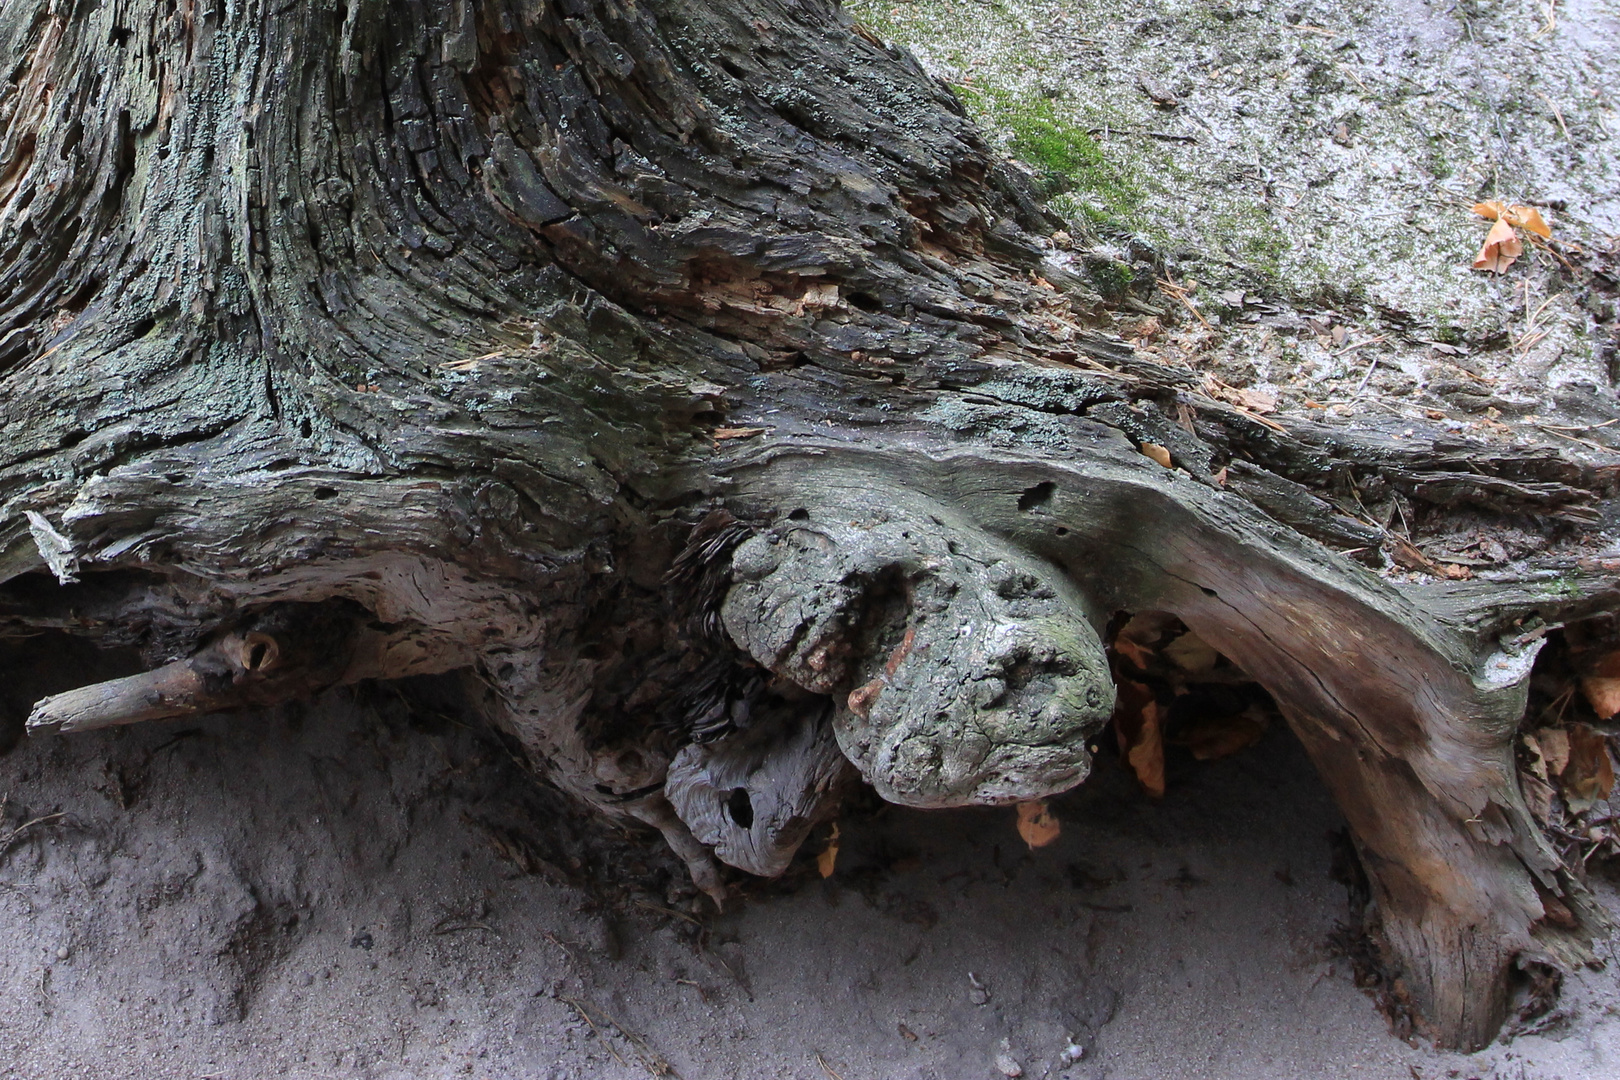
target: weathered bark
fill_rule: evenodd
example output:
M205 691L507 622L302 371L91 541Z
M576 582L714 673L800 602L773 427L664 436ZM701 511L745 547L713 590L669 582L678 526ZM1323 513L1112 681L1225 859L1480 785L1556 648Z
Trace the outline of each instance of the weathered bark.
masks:
M1099 302L1051 256L1044 214L917 63L854 29L831 0L119 0L9 0L0 19L0 635L61 631L144 651L153 672L41 701L34 726L86 727L273 700L339 682L466 669L472 697L555 783L609 812L657 826L716 898L725 892L709 853L753 872L776 872L846 783L841 753L886 797L921 806L1030 800L1080 783L1113 699L1099 635L1114 611L1172 611L1271 691L1344 808L1375 887L1381 930L1414 1000L1444 1044L1480 1046L1502 1021L1514 964L1575 962L1596 921L1521 799L1511 745L1539 641L1522 630L1615 607L1612 576L1559 551L1494 584L1392 585L1333 549L1391 542L1333 501L1377 483L1434 506L1593 523L1612 492L1614 465L1549 449L1473 444L1441 433L1257 419L1086 327ZM1544 898L1563 896L1586 923L1577 931L1547 926ZM1144 441L1170 448L1172 470L1137 452Z

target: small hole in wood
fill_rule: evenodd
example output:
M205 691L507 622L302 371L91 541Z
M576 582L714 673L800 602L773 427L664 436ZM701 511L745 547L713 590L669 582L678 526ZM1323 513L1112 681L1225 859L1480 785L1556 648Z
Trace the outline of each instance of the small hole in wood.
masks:
M1028 512L1050 501L1055 491L1055 484L1049 481L1040 483L1024 490L1017 502L1017 506L1020 511Z
M804 521L809 519L809 511L805 508L802 507L792 510L787 516L789 520L798 521Z
M335 497L338 493L335 488L324 486L315 488L313 495L316 500L326 500Z
M275 666L279 658L279 647L273 638L264 633L250 633L245 636L242 645L240 659L243 668L250 672L264 671Z
M742 828L746 829L752 826L754 819L754 813L750 796L746 788L739 787L733 789L726 798L725 803L726 810L732 821Z
M1066 536L1069 532L1069 528L1060 526L1055 529L1056 536Z

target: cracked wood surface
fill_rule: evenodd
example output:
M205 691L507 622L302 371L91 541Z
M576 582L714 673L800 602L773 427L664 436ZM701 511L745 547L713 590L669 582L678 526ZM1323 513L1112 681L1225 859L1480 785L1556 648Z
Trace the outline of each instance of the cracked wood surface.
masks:
M1540 893L1580 897L1525 811L1510 750L1536 645L1517 642L1516 619L1576 617L1615 606L1612 574L1567 545L1493 583L1393 585L1323 544L1370 549L1392 541L1355 501L1373 483L1425 504L1595 528L1610 516L1616 463L1586 454L1249 414L1087 327L1099 299L1043 257L1051 220L912 58L858 33L829 0L471 0L242 2L16 0L0 16L0 634L68 632L142 650L154 673L41 703L41 721L139 719L151 684L190 678L223 646L241 664L240 636L278 605L339 605L356 619L347 664L282 688L297 694L324 680L469 670L469 698L514 736L535 767L582 800L660 829L709 893L725 895L711 851L758 871L780 867L837 786L819 738L764 757L736 706L758 660L840 708L830 725L846 755L889 796L930 805L1023 797L1078 782L1111 691L1095 662L1106 617L1119 610L1170 610L1272 692L1343 806L1374 883L1384 939L1441 1042L1478 1046L1501 1022L1513 964L1580 954L1546 927ZM803 630L750 605L764 537L800 535L793 518L854 507L917 523L907 543L942 567L893 588L939 587L927 626L913 602L866 640L846 626L826 638L857 660L836 677L809 674L773 643ZM883 600L872 573L909 563L836 515L823 539L850 558L788 573L779 590L859 607ZM982 701L961 690L987 655L948 647L972 606L1022 644ZM700 671L721 671L724 723L699 733L687 694ZM1005 737L972 768L935 768L1002 709ZM691 548L692 528L722 503L742 526L724 545ZM981 580L950 544L1033 585ZM231 696L192 694L187 708L261 701L230 678ZM664 580L685 549L707 552L698 578ZM913 760L890 752L915 735L933 746ZM1172 470L1138 452L1144 442L1168 448Z

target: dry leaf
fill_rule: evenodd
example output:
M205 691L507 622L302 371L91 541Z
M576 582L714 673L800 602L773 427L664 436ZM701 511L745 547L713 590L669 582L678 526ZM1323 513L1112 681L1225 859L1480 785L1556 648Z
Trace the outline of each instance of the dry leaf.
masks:
M1159 705L1155 702L1148 705L1142 710L1136 742L1127 753L1127 761L1146 792L1153 798L1162 798L1165 792L1165 767Z
M1167 469L1172 467L1172 460L1170 452L1166 447L1156 443L1142 442L1141 447L1141 452L1148 457Z
M1565 800L1572 812L1579 814L1589 809L1596 803L1607 799L1615 785L1615 773L1609 754L1606 736L1587 725L1575 724L1567 729L1569 749L1569 762L1561 772Z
M750 428L716 428L713 432L713 439L720 440L750 438L764 433L766 429L762 427L752 427Z
M1553 815L1554 790L1549 784L1538 778L1521 776L1521 790L1530 809L1537 820L1543 825L1549 824Z
M1017 830L1031 850L1050 844L1059 837L1061 830L1060 821L1052 814L1045 800L1036 800L1017 804Z
M1196 673L1208 671L1214 667L1219 659L1219 653L1195 634L1188 632L1177 638L1162 650L1162 655L1171 661L1184 671Z
M1535 207L1514 206L1509 208L1510 212L1510 223L1542 237L1549 240L1552 234L1550 228Z
M1274 395L1255 390L1245 389L1238 389L1237 394L1238 399L1237 403L1254 412L1265 414L1275 411L1277 404L1277 399Z
M1530 769L1533 774L1542 781L1547 781L1549 778L1545 759L1539 742L1534 735L1526 733L1521 736L1522 742L1531 755Z
M1499 274L1504 273L1523 251L1523 246L1513 229L1504 218L1499 217L1488 234L1481 250L1473 264L1473 268Z
M839 840L840 832L838 824L834 822L832 826L831 834L826 848L817 857L817 866L822 878L829 878L834 872L839 849Z
M1543 728L1536 733L1537 740L1546 764L1549 778L1560 776L1570 760L1570 750L1568 734L1563 728Z
M1202 718L1184 727L1175 742L1188 749L1197 760L1208 761L1231 755L1257 742L1267 729L1268 720L1264 713L1256 709L1248 709L1242 713Z
M1509 225L1525 229L1546 239L1550 239L1551 231L1537 208L1520 205L1509 206L1499 201L1493 200L1475 204L1472 209L1475 214L1492 221L1504 221Z
M1114 721L1120 749L1127 763L1146 792L1154 798L1161 798L1165 791L1164 758L1160 710L1152 690L1147 685L1123 679L1118 686L1118 701Z
M1117 631L1113 644L1115 651L1129 660L1138 668L1145 671L1150 667L1159 643L1172 627L1179 624L1175 617L1163 612L1144 612L1133 616Z
M1580 685L1584 695L1600 719L1610 719L1620 712L1620 678L1597 676L1582 678Z

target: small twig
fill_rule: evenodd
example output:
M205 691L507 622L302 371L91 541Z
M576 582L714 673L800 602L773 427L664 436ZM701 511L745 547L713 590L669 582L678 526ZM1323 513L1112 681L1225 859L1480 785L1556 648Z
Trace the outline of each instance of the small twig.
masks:
M1153 131L1142 131L1109 127L1107 128L1093 128L1087 129L1087 134L1094 136L1098 135L1143 136L1168 141L1196 144L1198 140L1195 136Z
M646 910L669 915L686 921L697 926L703 925L700 920L689 914L640 900L633 900L634 905Z
M1620 422L1620 418L1615 418L1601 423L1589 425L1569 425L1537 424L1544 429L1562 431L1587 431L1601 429Z
M598 1041L607 1048L615 1060L624 1067L629 1067L629 1063L617 1050L610 1040L605 1037L588 1009L580 999L561 995L559 999L570 1006L587 1024Z
M1336 66L1340 69L1360 86L1363 91L1370 94L1370 89L1354 71L1347 65L1341 62L1336 62Z
M1546 103L1553 114L1566 140L1570 140L1571 137L1561 113L1556 104L1544 93L1536 91L1537 95Z
M1379 357L1375 355L1369 365L1367 370L1352 397L1358 397L1365 389L1378 366L1379 361Z
M38 817L19 825L0 837L0 854L6 853L19 838L27 831L37 826L53 823L65 817L65 812L57 812Z
M441 926L436 926L431 933L438 935L444 935L474 929L487 931L501 937L500 933L494 928L482 922L469 922L469 923Z
M1186 288L1176 283L1167 276L1165 279L1160 279L1157 283L1161 289L1181 303L1206 329L1213 330L1214 328L1188 298Z
M1386 335L1377 335L1372 337L1362 339L1339 350L1334 356L1341 357L1369 345L1384 343Z
M832 1068L826 1061L819 1051L815 1055L818 1064L830 1080L843 1080L843 1077Z
M690 986L697 990L700 996L700 1000L706 1003L709 1001L708 993L701 984L693 980L678 978L674 980L677 984Z
M559 938L553 933L549 931L543 935L544 939L555 945L564 952L568 959L580 964L584 963L576 952L574 944L566 942Z
M1612 452L1609 448L1588 440L1569 435L1541 424L1537 424L1536 427L1553 436L1583 445L1595 450L1606 453Z
M654 1077L678 1076L672 1065L652 1049L643 1036L631 1031L604 1010L598 1008L601 1014L602 1023L615 1031L631 1045L644 1068ZM559 999L571 1006L588 1024L618 1062L628 1068L628 1062L619 1054L610 1041L602 1037L600 1030L590 1014L590 1008L582 999L560 995Z

